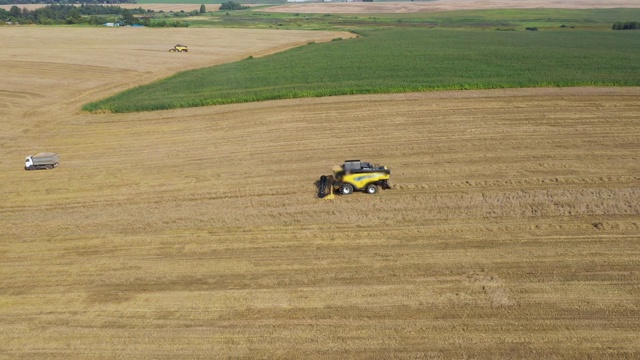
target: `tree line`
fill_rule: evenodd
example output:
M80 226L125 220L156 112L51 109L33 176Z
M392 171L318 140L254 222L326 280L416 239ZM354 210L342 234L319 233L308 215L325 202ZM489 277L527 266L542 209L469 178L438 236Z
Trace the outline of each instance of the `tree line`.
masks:
M612 29L615 30L636 30L640 29L640 22L632 21L628 21L626 22L617 22L613 24Z
M12 6L8 11L0 8L0 22L7 22L23 24L53 25L66 24L79 24L100 25L109 22L117 23L119 25L142 25L152 27L189 27L188 23L184 21L151 21L154 11L140 8L134 9L125 9L118 6L110 5L91 5L83 4L79 6L69 5L52 5L32 10L22 9L17 6ZM188 13L176 13L172 16L179 17L190 15L197 15L198 11L194 11L194 14Z
M0 0L0 5L10 5L41 4L50 4L54 5L63 4L67 4L71 3L76 4L112 4L131 3L135 4L137 0L79 0L67 1L45 0Z
M148 12L142 8L134 9L124 9L118 6L106 5L87 5L83 4L79 6L69 5L52 5L32 10L22 9L17 6L12 6L8 11L0 8L0 21L13 22L24 24L38 24L42 25L63 24L94 23L99 23L106 16L119 16L123 21L130 24L135 23L136 19L133 14L142 14Z
M219 10L244 10L249 8L249 7L233 1L227 1L229 2L222 3L219 8Z

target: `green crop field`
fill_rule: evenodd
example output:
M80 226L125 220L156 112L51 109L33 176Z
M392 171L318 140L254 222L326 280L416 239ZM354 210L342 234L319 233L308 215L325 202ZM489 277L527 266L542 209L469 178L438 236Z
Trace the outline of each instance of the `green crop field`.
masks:
M155 83L135 88L101 101L85 105L83 110L92 111L131 112L288 98L311 97L353 94L385 93L453 89L478 89L528 87L603 86L640 86L640 38L636 32L552 31L489 32L436 30L406 28L363 32L360 38L320 44L312 44L263 58L256 58L219 66L185 72Z
M519 29L523 29L530 26L534 26L546 29L556 29L563 25L570 28L610 30L612 24L618 21L640 19L640 9L627 9L509 9L487 10L466 10L428 13L391 14L376 16L380 19L395 19L410 24L428 23L440 27L449 27L486 28L491 29L503 27L513 27Z

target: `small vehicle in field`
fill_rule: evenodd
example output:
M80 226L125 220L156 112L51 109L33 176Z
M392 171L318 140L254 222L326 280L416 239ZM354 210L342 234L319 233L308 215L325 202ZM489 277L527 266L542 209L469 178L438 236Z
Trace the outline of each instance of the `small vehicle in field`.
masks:
M388 181L391 173L390 169L384 166L380 166L358 160L347 160L341 165L337 165L332 168L333 175L327 176L322 176L319 182L319 197L324 198L333 198L334 191L345 196L351 194L355 191L363 191L370 194L374 194L378 192L379 188L386 189L392 189Z
M31 155L25 158L25 170L53 169L59 165L60 158L57 153L49 152L43 152L35 155Z
M173 48L168 51L170 52L188 52L188 47L185 45L178 44L173 47Z

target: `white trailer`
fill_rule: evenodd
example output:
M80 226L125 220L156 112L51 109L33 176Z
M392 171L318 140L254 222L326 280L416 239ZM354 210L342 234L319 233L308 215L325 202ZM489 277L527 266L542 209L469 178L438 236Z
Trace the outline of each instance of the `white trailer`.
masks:
M60 158L57 153L48 152L38 153L39 154L29 156L25 158L25 170L51 169L58 167Z

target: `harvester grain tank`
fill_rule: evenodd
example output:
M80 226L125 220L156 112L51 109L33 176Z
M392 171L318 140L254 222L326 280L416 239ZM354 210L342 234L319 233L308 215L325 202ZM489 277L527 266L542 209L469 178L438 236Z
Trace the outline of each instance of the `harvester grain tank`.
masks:
M59 165L60 158L59 154L51 152L43 152L35 155L31 155L25 158L25 170L53 169Z

